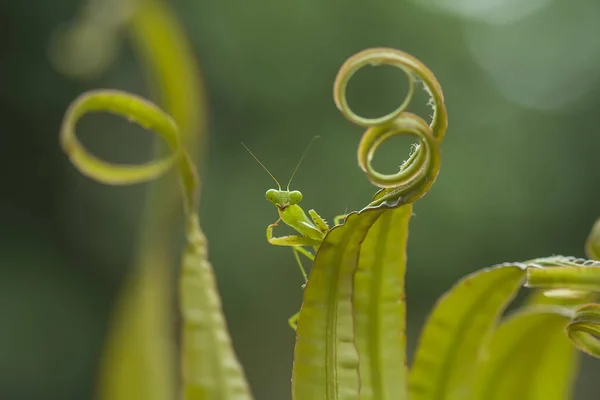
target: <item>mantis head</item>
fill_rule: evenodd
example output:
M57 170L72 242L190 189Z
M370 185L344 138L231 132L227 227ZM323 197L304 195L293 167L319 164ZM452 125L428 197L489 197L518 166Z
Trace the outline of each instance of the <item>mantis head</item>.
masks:
M287 206L295 205L301 201L303 197L302 192L295 190L291 191L287 190L283 190L269 189L266 193L266 199L273 204L279 209L283 211Z

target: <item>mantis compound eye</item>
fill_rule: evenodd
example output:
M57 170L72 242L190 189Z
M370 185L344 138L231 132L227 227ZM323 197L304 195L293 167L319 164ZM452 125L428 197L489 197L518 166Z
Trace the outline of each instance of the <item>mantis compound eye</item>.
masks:
M266 199L271 202L273 203L276 201L277 195L277 191L274 189L269 189L266 193Z
M303 196L302 196L301 192L297 191L294 191L290 192L290 203L292 204L296 204L302 201Z

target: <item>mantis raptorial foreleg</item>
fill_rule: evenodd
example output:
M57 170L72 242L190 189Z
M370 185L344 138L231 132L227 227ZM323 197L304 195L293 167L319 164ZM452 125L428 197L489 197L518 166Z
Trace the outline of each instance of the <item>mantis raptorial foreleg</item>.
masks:
M328 232L330 228L329 227L327 223L323 218L318 215L314 209L310 209L308 212L311 218L315 225L321 232L326 233Z
M279 225L275 223L268 226L266 232L267 239L270 244L281 246L319 246L323 240L308 237L300 235L290 235L278 237L273 237L273 228Z

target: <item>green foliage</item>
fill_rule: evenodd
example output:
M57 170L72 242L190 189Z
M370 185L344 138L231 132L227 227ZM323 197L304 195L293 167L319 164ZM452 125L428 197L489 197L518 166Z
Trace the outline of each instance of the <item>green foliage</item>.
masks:
M250 398L244 375L238 364L229 339L212 269L206 257L206 240L199 226L195 193L197 184L190 159L181 147L178 128L171 118L154 105L136 96L113 90L98 90L81 96L73 102L66 114L61 132L61 143L70 160L82 173L100 182L110 184L134 184L158 177L172 165L177 164L179 168L187 213L187 245L183 253L182 265L180 273L180 307L183 319L183 389L186 399L241 399ZM141 165L118 165L105 162L88 153L75 136L75 124L85 113L103 110L124 116L157 133L168 143L172 151L167 158Z
M469 398L471 394L469 382L477 370L477 362L486 343L490 331L524 280L525 274L523 269L516 267L502 267L477 272L461 281L439 301L425 325L411 370L409 385L411 399L422 400L446 398L451 399L462 399Z
M552 399L560 400L570 398L571 387L577 367L578 354L564 333L564 326L568 321L568 317L555 308L541 308L527 308L514 314L502 321L494 332L479 363L475 364L472 399L477 400L497 400L511 398L520 398L533 400Z
M180 173L185 182L187 209L195 208L197 185L194 168L189 159L198 159L198 150L207 144L204 136L205 110L200 73L189 42L176 15L167 3L161 0L129 0L92 4L93 0L81 12L67 30L63 30L54 45L62 43L62 52L51 53L57 67L65 73L81 77L95 75L108 66L106 60L114 58L115 47L98 47L98 41L110 44L124 31L129 35L152 90L176 123L174 128L171 118L144 101L134 101L128 106L150 108L150 115L137 117L152 119L154 113L158 115L158 122L167 121L166 130L157 130L165 135L175 153L158 163L151 163L145 167L146 178L151 180L153 173L165 172L175 160L176 154L183 146L187 152L180 162ZM170 301L172 288L170 272L174 258L164 221L172 214L173 204L177 199L176 183L169 179L163 179L149 187L144 221L141 227L135 273L128 280L111 322L111 328L100 367L99 380L99 395L101 399L123 400L135 398L160 399L172 397L178 384L172 379L175 361L171 327ZM96 159L95 177L105 169L113 183L127 183L127 176L142 172L139 166L125 166L120 172L114 170L114 166ZM83 150L70 126L76 122L67 116L65 120L68 134L63 136L63 145L71 149ZM112 94L114 98L104 103L108 107L116 107L121 92L101 91L86 100L96 102ZM71 155L72 160L85 171L88 163L79 163L76 155ZM94 36L80 35L93 30ZM92 156L83 151L84 158ZM188 257L195 257L192 250Z
M424 195L434 182L439 172L439 143L444 136L446 125L446 113L440 88L432 73L420 62L408 54L392 49L369 49L350 58L341 68L334 86L334 98L339 110L351 121L370 128L363 134L358 153L359 164L372 182L383 188L363 211L348 215L343 225L332 229L317 252L310 277L306 287L303 304L299 318L293 376L293 399L331 398L336 399L380 399L406 397L406 338L404 277L406 266L405 251L413 202ZM357 116L349 107L345 97L346 86L351 76L363 66L389 64L405 71L409 75L410 90L402 106L385 117L369 120ZM377 148L386 140L394 136L408 134L416 137L421 142L397 174L388 175L380 174L372 168L371 160ZM431 129L420 117L405 111L411 99L416 77L422 78L436 108Z
M564 257L547 257L520 263L508 263L479 271L460 281L439 300L426 323L409 373L406 363L406 307L405 296L406 246L413 203L427 193L438 176L440 165L440 145L447 129L447 115L441 88L432 72L416 58L397 50L378 48L357 53L342 66L334 85L334 101L342 113L352 122L367 128L358 149L358 164L372 183L381 189L364 209L349 214L343 223L328 231L315 256L299 316L292 383L292 396L295 400L390 399L438 400L443 399L568 399L578 360L576 348L600 358L600 305L590 303L600 291L600 262ZM251 399L251 393L229 337L211 264L207 257L206 239L200 228L197 199L198 181L195 168L178 127L198 125L182 107L176 122L156 105L136 96L116 90L100 90L83 94L69 107L61 131L61 145L73 164L86 176L110 185L136 184L158 178L173 166L178 166L186 214L186 240L180 273L179 304L182 317L182 397L189 400ZM103 111L119 114L161 135L172 151L166 158L140 165L116 165L92 156L75 137L75 124L85 113ZM409 76L409 93L399 109L381 118L365 119L352 112L345 97L346 85L354 73L365 66L387 64L401 69ZM378 174L370 162L379 146L394 135L414 135L420 142L396 174ZM434 109L431 124L407 110L417 82L423 83ZM502 318L505 309L523 286L537 289L531 299L510 316ZM600 244L598 222L585 245L590 258L598 259Z

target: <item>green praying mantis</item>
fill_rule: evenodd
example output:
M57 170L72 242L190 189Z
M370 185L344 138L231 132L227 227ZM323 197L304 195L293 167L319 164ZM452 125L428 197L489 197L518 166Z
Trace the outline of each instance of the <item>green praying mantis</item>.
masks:
M291 246L305 282L304 287L309 279L300 258L301 253L312 262L319 248L330 229L328 223L313 209L308 210L308 216L299 204L304 197L299 190L290 190L291 183L313 141L319 137L315 135L302 155L287 185L286 190L282 190L281 185L261 161L250 151L246 145L241 143L252 156L271 177L277 185L279 189L269 189L266 193L266 199L276 207L279 217L275 222L267 226L266 233L267 240L270 244L278 246ZM298 234L277 237L273 236L273 230L281 221L298 232ZM299 313L295 313L288 321L291 328L296 330L298 321ZM334 218L334 225L338 225L347 215L343 214ZM307 248L312 248L314 253Z

